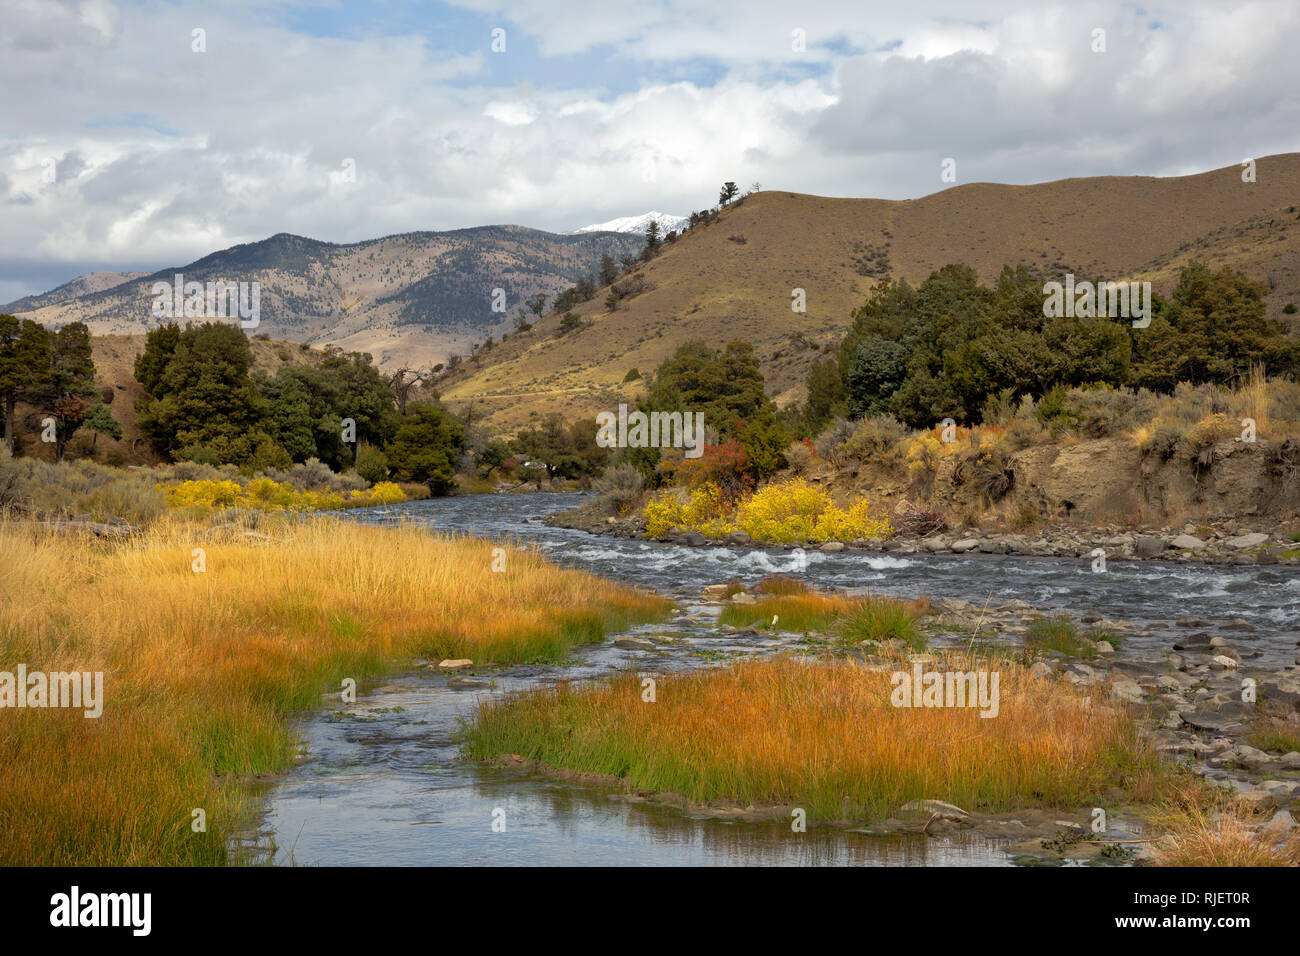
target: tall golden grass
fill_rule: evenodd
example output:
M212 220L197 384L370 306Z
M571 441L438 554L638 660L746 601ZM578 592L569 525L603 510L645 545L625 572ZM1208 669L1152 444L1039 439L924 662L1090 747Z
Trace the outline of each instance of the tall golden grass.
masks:
M1276 844L1261 838L1256 829L1250 809L1240 805L1231 794L1212 789L1199 780L1185 780L1170 788L1151 816L1151 821L1164 835L1156 846L1153 864L1162 866L1252 867L1300 865L1300 833L1295 833Z
M113 545L0 522L0 670L103 671L105 701L102 717L87 720L79 710L0 710L0 863L8 865L220 864L243 809L239 777L285 768L295 749L281 715L314 706L347 677L360 681L414 658L468 657L478 662L554 657L632 621L655 619L667 610L665 600L550 564L534 552L510 551L503 572L493 573L493 544L471 539L437 537L415 528L373 528L332 520L260 522L266 536L251 539L237 526L207 530L168 518L142 537ZM206 572L192 571L193 548L205 549ZM206 833L191 829L194 808L206 811Z
M891 706L891 674L853 661L812 661L781 657L693 673L666 675L658 679L655 703L643 702L641 677L629 673L598 683L541 687L503 701L482 701L468 738L467 755L480 760L511 753L569 770L624 777L630 787L683 794L695 802L723 798L801 806L812 820L876 819L915 797L946 800L968 809L1006 810L1027 805L1078 807L1111 785L1127 786L1136 797L1148 797L1163 771L1139 741L1131 718L1123 709L1085 698L1071 686L1041 681L1013 661L952 657L946 664L961 669L996 669L1000 675L1000 713L983 719L976 708L904 708Z

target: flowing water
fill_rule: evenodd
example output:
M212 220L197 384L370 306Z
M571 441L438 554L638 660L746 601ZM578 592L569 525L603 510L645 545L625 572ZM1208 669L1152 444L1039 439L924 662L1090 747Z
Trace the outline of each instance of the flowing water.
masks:
M1223 566L1113 561L1098 575L1088 561L989 555L899 555L857 552L807 553L804 568L791 551L731 548L694 548L598 536L542 524L546 514L580 505L581 494L466 496L349 513L349 519L370 523L418 522L438 531L471 534L537 548L554 561L675 597L690 619L643 629L657 633L671 631L681 641L649 652L618 649L610 643L581 647L563 665L509 667L492 672L490 688L455 691L446 676L426 669L405 673L362 688L356 704L344 705L335 696L299 722L305 758L266 793L261 833L244 841L254 858L299 865L480 865L485 864L754 865L1008 865L1012 860L998 840L976 833L941 838L818 828L794 835L787 823L753 824L690 817L679 810L630 801L618 795L459 761L455 734L482 694L501 695L544 681L590 677L629 667L663 671L706 666L739 655L768 653L782 644L778 637L713 633L707 620L717 609L692 605L702 586L735 578L749 583L770 572L788 572L822 588L866 589L890 595L956 598L994 606L1015 597L1043 610L1092 611L1152 631L1126 639L1125 654L1156 659L1178 634L1172 621L1192 615L1216 623L1240 617L1258 629L1232 638L1255 662L1275 667L1292 662L1300 629L1300 573L1275 566Z

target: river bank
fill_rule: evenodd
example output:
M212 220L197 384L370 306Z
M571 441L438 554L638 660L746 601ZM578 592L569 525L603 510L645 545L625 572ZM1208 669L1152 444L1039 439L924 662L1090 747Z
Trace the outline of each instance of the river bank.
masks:
M1115 524L1093 529L1064 525L1047 526L1034 533L1003 532L977 527L949 529L925 535L899 535L883 539L836 541L801 547L826 553L845 551L894 554L983 554L1095 559L1099 550L1106 560L1159 560L1179 563L1300 566L1300 546L1295 534L1270 522L1225 519L1206 525L1168 526L1134 530ZM546 520L549 525L597 534L634 539L646 538L645 520L638 515L620 517L607 514L593 498L585 506L548 515ZM710 539L697 532L674 529L654 541L694 547L741 547L791 551L797 545L773 545L752 541L744 531L735 530L722 539Z

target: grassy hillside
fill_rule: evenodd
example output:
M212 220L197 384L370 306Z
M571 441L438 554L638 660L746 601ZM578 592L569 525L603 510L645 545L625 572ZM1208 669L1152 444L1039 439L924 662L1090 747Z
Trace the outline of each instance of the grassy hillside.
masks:
M714 223L691 231L638 271L646 290L607 313L603 293L575 309L586 325L560 336L558 314L472 360L440 385L453 407L474 401L493 427L508 431L537 414L587 415L642 394L642 382L622 383L629 368L648 373L685 341L699 338L716 345L737 337L753 341L763 364L768 390L781 403L803 399L804 377L822 347L838 341L875 282L893 274L915 284L951 261L968 263L990 282L1005 264L1025 264L1045 280L1073 272L1082 279L1150 278L1157 291L1167 291L1182 266L1197 258L1213 266L1231 265L1269 284L1268 312L1281 318L1285 303L1300 303L1300 153L1258 159L1255 183L1242 183L1239 165L1182 178L1100 177L1021 186L981 183L957 186L917 200L836 199L776 191L758 193L725 210ZM790 310L794 288L806 290L807 312Z

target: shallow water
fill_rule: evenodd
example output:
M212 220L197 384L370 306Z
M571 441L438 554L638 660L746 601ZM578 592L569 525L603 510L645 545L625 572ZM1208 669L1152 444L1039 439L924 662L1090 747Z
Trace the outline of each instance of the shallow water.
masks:
M580 648L561 666L522 666L493 671L489 689L453 690L444 675L422 670L389 678L362 690L355 705L344 706L334 696L298 722L306 756L270 790L254 856L283 864L316 865L721 865L1010 865L1003 843L975 833L939 837L880 835L822 828L794 834L788 824L693 819L672 808L633 803L601 791L461 762L454 737L482 694L500 695L548 680L589 677L628 667L657 672L714 665L732 657L799 645L795 635L712 635L706 623L677 622L635 630L672 634L681 642L651 651L629 651L606 644ZM553 561L672 595L695 617L717 611L688 605L703 585L738 578L748 583L772 571L787 571L823 587L858 588L907 597L923 594L997 605L1015 596L1045 610L1093 611L1155 630L1126 640L1125 654L1156 658L1182 630L1171 627L1177 617L1197 616L1213 623L1242 617L1260 630L1231 636L1239 650L1260 652L1254 663L1285 664L1294 659L1300 619L1300 573L1275 567L1219 567L1111 561L1105 574L1093 574L1089 561L992 556L912 555L807 552L807 568L800 570L792 553L754 549L692 548L603 537L542 525L545 514L578 505L581 494L468 496L351 512L349 518L369 523L416 521L439 531L475 534L537 547Z

